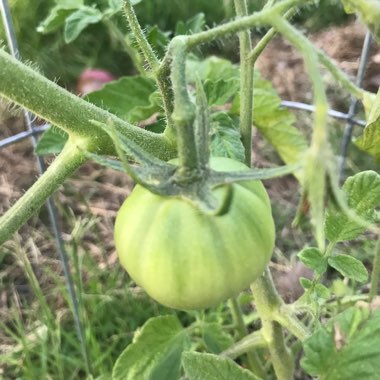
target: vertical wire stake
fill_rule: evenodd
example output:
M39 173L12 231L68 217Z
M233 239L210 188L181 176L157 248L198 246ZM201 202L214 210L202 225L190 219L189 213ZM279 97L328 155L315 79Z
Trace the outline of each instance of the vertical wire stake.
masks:
M348 120L345 127L341 145L341 153L339 158L338 167L338 178L339 182L341 182L345 168L349 145L352 137L354 126L355 125L352 121L353 117L356 115L359 101L356 98L352 97L348 113ZM358 87L362 87L365 73L368 61L371 44L372 40L372 36L370 32L367 32L363 45L359 66L356 79L356 83Z
M53 232L58 252L63 268L66 285L72 305L73 317L79 340L82 354L84 360L87 373L91 374L91 365L89 359L87 348L85 343L83 327L81 321L79 310L79 306L72 275L70 269L68 257L65 251L61 233L61 229L58 220L58 214L52 198L48 198L46 205L48 210L49 219ZM7 39L8 45L11 53L16 59L20 60L20 55L11 16L9 5L7 0L0 0L0 9ZM23 113L27 128L31 135L33 147L35 148L37 144L36 132L34 122L34 115L24 109ZM37 155L36 159L39 172L41 175L46 169L46 164L43 158Z

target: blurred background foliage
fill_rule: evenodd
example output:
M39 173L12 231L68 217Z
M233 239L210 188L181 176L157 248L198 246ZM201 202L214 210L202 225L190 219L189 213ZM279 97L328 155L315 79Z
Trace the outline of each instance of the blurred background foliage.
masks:
M126 23L121 14L113 17L113 31L107 23L100 22L86 28L74 42L66 44L63 37L63 27L48 34L41 34L36 31L39 24L49 15L49 11L56 5L68 2L68 0L33 0L33 6L29 0L10 0L9 2L21 53L24 60L33 62L46 77L57 79L65 86L71 87L84 69L88 67L96 67L108 70L117 76L134 73L134 69L128 54L120 48L120 39L115 31L115 26L124 35L128 32ZM233 16L233 0L194 0L190 2L185 2L181 0L143 0L134 7L142 25L149 29L156 25L167 37L172 35L179 20L188 20L201 12L204 13L206 26L210 26L225 21ZM347 16L344 12L338 0L320 0L320 7L316 13L313 5L296 15L296 21L303 24L309 31L316 31L332 24L337 25L347 20ZM222 54L233 60L237 58L236 44L230 39L210 47L213 53ZM93 6L102 10L108 6L108 0L84 0L84 5ZM251 13L262 8L266 0L249 0L249 9ZM4 28L0 24L0 40L5 40ZM254 34L262 34L264 30L254 30Z

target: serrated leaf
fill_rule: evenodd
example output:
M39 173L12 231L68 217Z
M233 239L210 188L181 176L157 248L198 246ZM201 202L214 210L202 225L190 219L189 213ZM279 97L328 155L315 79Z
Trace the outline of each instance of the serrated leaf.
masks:
M227 79L229 80L220 79L216 81L206 80L204 83L204 88L208 102L209 106L223 105L228 101L235 95L236 95L239 90L240 84L238 79Z
M346 195L348 206L359 216L370 222L375 221L375 209L380 203L380 175L373 171L364 171L348 178L343 185L343 190ZM346 214L339 210L333 204L327 209L325 224L326 237L332 242L337 242L354 239L365 231L365 227L350 219Z
M112 380L134 380L139 379L162 380L178 380L180 376L181 356L183 351L189 347L189 339L185 330L184 330L175 316L163 316L149 319L141 329L135 335L133 343L128 346L118 358L113 369Z
M315 287L315 292L318 297L324 299L329 299L330 295L330 291L327 287L322 284L316 284Z
M326 325L317 330L311 337L304 341L304 348L305 356L301 363L302 367L310 374L325 380L356 380L360 379L373 380L377 380L380 372L380 310L375 311L372 315L367 309L353 307L348 309L334 318Z
M65 19L64 34L64 39L67 44L75 40L83 30L87 27L92 24L98 23L102 19L103 15L100 11L95 8L87 6L84 6L79 9L71 14L70 16Z
M198 13L190 19L184 22L182 21L177 22L175 29L175 35L184 35L196 33L201 32L204 28L206 23L205 14L203 13Z
M136 122L146 119L155 113L161 111L159 94L156 91L156 86L154 80L140 76L134 76L132 77L124 77L112 82L106 84L101 90L90 93L86 96L86 100L100 107L105 109L121 118L130 122Z
M192 352L184 352L182 360L186 375L189 380L261 380L249 371L238 366L235 362L230 359L224 358L211 354Z
M66 18L78 9L83 5L83 0L65 0L67 1L62 1L53 8L51 10L47 18L42 21L37 28L37 31L40 33L47 34L54 31L64 24Z
M38 142L35 150L37 155L57 154L61 152L65 144L68 139L68 134L62 130L55 127L52 127L43 133Z
M303 249L303 250L297 255L304 264L304 265L313 270L318 274L322 274L326 271L327 265L326 261L322 254L318 248L311 247Z
M159 29L157 25L147 28L146 33L146 37L148 41L153 48L155 52L160 58L163 57L166 51L167 45L168 45L170 40L169 35L170 37L170 32L165 32Z
M312 281L309 279L304 277L300 277L299 281L301 286L306 290L311 288L312 284Z
M245 157L244 148L240 138L240 133L236 122L224 112L212 114L212 119L210 127L211 141L211 152L212 156L227 157L232 158L238 161L244 162Z
M205 323L202 327L202 337L205 345L208 350L214 354L218 354L226 349L231 346L234 342L233 338L229 334L224 331L223 327L218 323Z
M365 267L362 262L355 258L351 256L343 254L333 256L328 259L328 264L335 269L344 276L356 281L363 283L368 280L368 273Z
M215 82L222 80L228 81L231 80L239 80L240 75L238 66L231 63L231 61L224 59L218 57L212 56L204 60L200 60L194 56L187 59L186 64L186 73L187 79L189 83L195 83L197 77L203 81L210 80L208 81Z

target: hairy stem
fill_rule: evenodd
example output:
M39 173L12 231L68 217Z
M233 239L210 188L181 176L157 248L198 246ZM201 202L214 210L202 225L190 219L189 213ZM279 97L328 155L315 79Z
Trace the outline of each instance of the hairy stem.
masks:
M371 282L369 296L371 301L378 293L378 289L380 281L380 235L377 241L375 251L375 255L371 277Z
M130 0L125 0L124 5L125 3L125 12L130 28L136 39L137 44L146 60L152 71L156 70L159 66L159 61L154 52L151 46L147 40L144 34L138 21L132 5Z
M39 117L62 129L71 135L83 137L92 142L87 147L99 154L115 154L114 146L108 135L99 128L90 123L90 119L105 124L111 120L117 130L140 146L154 155L163 159L169 159L175 157L175 147L166 137L146 131L124 121L112 114L72 94L27 66L13 58L0 48L0 94L12 101L26 108Z
M254 66L258 58L266 47L277 34L277 32L275 28L271 28L260 40L252 50L248 57L248 59L251 65ZM285 13L284 18L288 19L292 17L298 11L296 10L298 9L294 8Z
M236 326L237 333L240 340L244 339L247 335L248 331L244 323L242 311L235 297L229 300L229 304L234 322ZM267 378L266 372L256 351L252 349L247 350L243 352L247 354L248 364L252 372L256 375L260 377L264 380ZM255 344L259 343L263 344L263 340L258 339L254 341ZM252 338L250 341L251 345L253 343ZM231 356L231 351L228 352ZM247 348L246 344L244 347ZM233 352L237 351L232 351Z
M326 186L327 163L332 153L329 146L328 139L327 121L328 113L328 105L324 86L322 78L318 68L318 55L310 41L287 21L280 16L273 15L269 21L283 35L301 52L304 58L306 68L313 85L314 102L316 108L313 132L311 143L305 165L305 188L308 192L311 205L311 212L316 238L319 248L323 251L325 247L324 218L324 201Z
M59 155L48 168L46 172L40 176L38 180L27 191L7 212L0 217L0 245L12 237L12 234L16 232L44 203L49 196L58 189L65 179L76 171L86 160L82 148L77 146L75 142L69 140L62 151Z
M250 286L253 294L256 308L262 322L262 335L267 344L271 356L271 360L278 380L286 380L293 379L294 365L290 351L286 347L281 325L273 320L273 315L279 310L283 303L274 286L272 278L268 268L260 278L259 278Z
M255 26L270 25L270 19L272 15L282 14L290 8L294 6L303 6L314 1L315 0L285 0L270 8L266 8L258 12L256 12L251 15L243 17L233 21L228 22L224 24L207 30L202 32L191 35L188 38L189 42L187 46L192 47L205 43L213 41L213 40L229 34L240 32Z
M131 30L135 37L139 47L144 57L147 61L153 73L162 98L165 115L169 128L172 128L171 114L173 111L173 97L169 77L169 73L164 70L160 70L160 63L153 50L146 38L139 23L130 0L125 0L125 13Z
M245 161L248 166L251 166L252 144L252 120L253 98L253 69L248 57L252 49L251 34L249 30L239 32L240 58L240 130L241 138L245 151ZM243 17L248 15L246 0L234 0L237 17Z
M174 96L174 109L172 115L172 119L176 127L178 150L178 154L181 167L184 171L198 169L198 159L195 135L193 124L195 117L195 109L193 103L191 102L187 88L186 73L187 37L179 36L171 40L170 49L170 53L172 58L171 73L171 79Z
M245 336L240 340L224 351L219 355L228 357L234 359L238 357L243 354L255 349L266 348L266 343L262 335L260 330Z

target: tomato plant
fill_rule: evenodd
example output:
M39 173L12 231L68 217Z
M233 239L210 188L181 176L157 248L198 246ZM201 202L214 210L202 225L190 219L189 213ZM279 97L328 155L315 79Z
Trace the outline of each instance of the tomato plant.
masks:
M158 302L186 312L149 319L115 363L112 376L114 380L200 378L219 380L221 374L230 379L293 379L300 355L302 370L313 376L331 380L363 378L376 379L380 373L379 360L379 316L376 304L380 274L380 240L377 245L373 264L365 266L358 258L342 252L340 243L355 239L368 229L369 237L379 233L377 208L380 203L380 175L369 169L350 177L340 187L336 167L336 159L329 134L328 101L319 64L324 65L343 88L365 105L368 124L355 144L376 159L380 157L379 111L380 97L361 89L288 20L300 9L315 0L268 0L260 11L249 14L246 0L233 0L237 17L206 30L202 14L177 28L181 35L160 34L155 28L148 39L132 7L140 1L110 0L102 11L79 2L58 5L43 24L47 29L64 24L67 41L73 41L87 25L108 20L123 8L138 49L121 35L141 75L116 80L84 98L76 97L0 49L0 94L48 121L65 133L62 150L48 169L23 196L0 219L0 243L4 242L28 220L67 177L89 159L129 175L137 184L118 212L115 227L115 245L121 262L133 280ZM268 196L261 181L291 173L299 180L300 198L296 221L303 220L305 209L309 214L313 242L299 251L297 257L311 272L310 277L299 279L304 293L295 302L286 303L277 292L269 267L275 243L275 228ZM256 60L277 32L301 52L312 84L315 112L310 140L296 127L293 115L281 107L281 101L271 86L254 69ZM240 66L216 57L205 59L195 56L196 47L236 33L239 39ZM251 168L253 124L286 164L263 169ZM368 12L379 9L378 1L342 1L347 11L355 13L378 35L379 24ZM329 284L328 268L352 282L358 294L347 293L343 282ZM257 27L270 28L257 45L253 46L250 30ZM213 313L228 298L228 316ZM252 290L247 299L236 297L247 288ZM244 369L231 359L238 358L249 369ZM177 316L188 316L181 323ZM372 269L370 281L367 266Z

